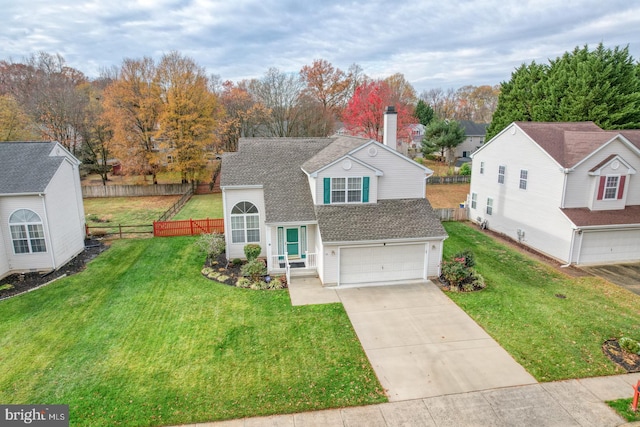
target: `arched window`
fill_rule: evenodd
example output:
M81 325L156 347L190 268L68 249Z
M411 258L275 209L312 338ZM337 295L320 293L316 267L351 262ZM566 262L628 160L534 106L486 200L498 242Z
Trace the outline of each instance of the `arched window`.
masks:
M232 243L245 243L258 242L260 241L259 218L258 208L250 202L243 201L235 205L231 212L231 223Z
M46 252L45 238L41 219L37 213L27 209L19 209L12 214L9 219L9 223L14 252L17 254Z

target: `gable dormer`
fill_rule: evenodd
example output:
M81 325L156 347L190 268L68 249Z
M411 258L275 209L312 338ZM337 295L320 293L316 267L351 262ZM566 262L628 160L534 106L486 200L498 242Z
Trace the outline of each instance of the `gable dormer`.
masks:
M630 180L631 175L635 174L636 170L626 161L620 155L612 154L595 166L588 172L591 179L591 189L592 195L589 206L590 210L616 210L625 208Z
M315 178L314 182L316 187L311 189L314 194L315 204L342 204L365 203L377 203L377 177L384 176L382 171L350 155L346 155L332 162L310 175L311 178Z

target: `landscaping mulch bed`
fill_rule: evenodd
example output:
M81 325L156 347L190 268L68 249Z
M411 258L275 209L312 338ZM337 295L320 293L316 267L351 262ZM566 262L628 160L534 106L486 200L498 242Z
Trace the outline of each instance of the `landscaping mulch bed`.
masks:
M243 277L241 272L242 264L235 264L228 260L227 259L224 253L213 260L209 258L205 261L204 268L211 268L220 272L224 276L215 278L211 278L204 274L204 276L214 281L235 287L239 279ZM279 277L283 284L283 289L288 287L286 281L286 277L283 275Z
M608 339L602 346L603 353L612 361L630 373L640 372L640 355L629 353L623 350L616 339Z
M109 247L105 242L94 239L85 239L85 250L59 269L46 273L32 272L21 274L13 274L0 280L0 287L8 284L13 286L9 289L0 290L0 299L3 299L24 293L37 288L63 276L69 276L79 272L85 269L87 263Z

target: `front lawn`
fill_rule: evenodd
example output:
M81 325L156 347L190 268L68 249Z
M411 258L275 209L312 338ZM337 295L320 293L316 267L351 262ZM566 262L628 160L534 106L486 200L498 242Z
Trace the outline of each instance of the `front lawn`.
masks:
M624 373L604 355L601 346L606 339L624 336L640 339L640 297L602 279L593 277L570 277L501 244L466 223L449 222L444 224L449 236L445 243L444 253L445 259L464 249L470 249L476 254L476 270L485 277L488 289L473 293L447 293L451 298L469 314L539 381L548 381Z
M117 240L83 272L56 282L36 291L0 302L0 364L0 403L70 404L71 425L90 426L143 426L170 425L382 402L386 399L341 304L292 307L287 291L257 291L235 288L215 283L201 276L202 256L193 245L194 237Z

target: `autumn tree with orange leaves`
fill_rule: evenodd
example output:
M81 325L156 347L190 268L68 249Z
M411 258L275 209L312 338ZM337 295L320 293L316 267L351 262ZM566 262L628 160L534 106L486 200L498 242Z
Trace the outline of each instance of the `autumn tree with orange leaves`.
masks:
M157 185L157 175L161 166L161 160L154 143L154 136L158 129L159 121L163 106L160 96L161 90L156 74L156 67L152 58L146 57L141 59L124 59L119 74L119 78L104 91L104 115L110 124L113 131L113 138L112 151L122 164L124 170L130 173L151 174L153 183Z
M159 126L156 136L161 143L161 148L173 156L173 162L169 164L170 169L181 172L183 184L200 178L206 167L205 150L207 146L213 145L215 126L222 112L216 96L209 89L209 82L204 69L196 64L194 60L174 51L163 56L157 68L157 79L160 89L160 98L162 102L162 107L158 122Z

